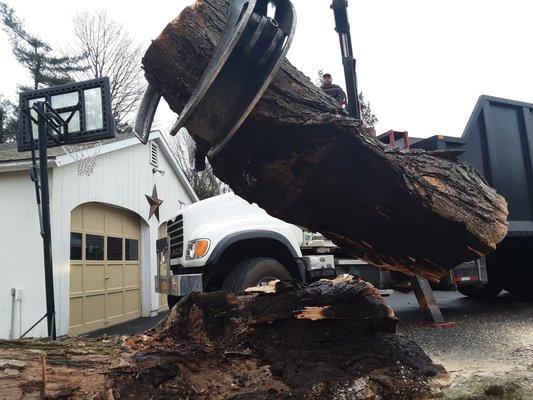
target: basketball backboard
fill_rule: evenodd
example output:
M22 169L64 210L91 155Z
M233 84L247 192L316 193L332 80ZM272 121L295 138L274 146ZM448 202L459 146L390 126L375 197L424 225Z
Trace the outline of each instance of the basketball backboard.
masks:
M54 147L64 145L88 142L111 138L115 136L114 120L112 116L109 79L106 77L97 79L24 92L20 94L19 112L19 129L17 139L18 151L27 151L32 149L32 135L35 149L38 145L37 111L31 108L38 102L45 102L47 106L46 111L54 122L59 120L59 128L48 124L47 139L47 147ZM57 114L60 118L53 118Z

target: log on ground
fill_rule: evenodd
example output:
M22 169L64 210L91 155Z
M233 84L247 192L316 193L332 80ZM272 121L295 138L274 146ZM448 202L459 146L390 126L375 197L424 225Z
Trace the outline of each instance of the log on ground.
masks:
M196 400L229 399L344 399L348 400L407 399L420 400L434 398L449 384L449 376L442 366L434 364L416 343L395 333L397 319L373 286L356 278L346 275L331 281L325 280L306 286L293 282L275 282L243 294L223 293L197 293L190 295L177 304L165 320L148 333L133 336L90 339L64 338L55 343L43 341L0 341L0 398L18 399L37 398L60 399L192 399Z
M234 399L339 399L430 399L449 379L442 366L433 364L420 347L412 341L395 334L397 319L372 285L350 276L342 276L333 281L321 281L305 287L291 281L272 283L268 294L263 290L237 295L230 293L194 294L179 302L165 321L146 337L130 341L129 346L135 349L133 354L122 356L121 367L113 369L108 375L108 386L117 398L138 399L140 394L152 398L167 398Z
M366 135L363 128L289 62L285 61L270 86L243 125L225 148L210 161L217 176L248 201L257 203L271 214L290 222L324 234L352 255L366 260L376 265L437 280L448 270L464 261L476 259L494 250L507 232L507 206L505 200L494 191L474 168L454 161L450 154L391 149ZM201 78L225 24L228 0L202 0L185 10L168 25L148 49L143 60L146 78L164 97L174 112L180 113ZM198 142L202 135L191 125L188 130Z

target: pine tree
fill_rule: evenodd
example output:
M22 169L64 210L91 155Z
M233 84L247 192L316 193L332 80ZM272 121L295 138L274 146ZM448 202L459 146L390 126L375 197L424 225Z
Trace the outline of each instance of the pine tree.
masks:
M21 19L16 16L15 11L4 2L0 2L0 17L11 44L13 53L18 61L30 72L33 82L33 89L37 89L41 87L52 86L72 82L71 74L75 72L84 70L80 63L83 57L81 56L59 56L55 55L51 46L47 43L36 36L27 32ZM26 90L31 88L21 85L20 90Z
M362 120L365 124L367 127L371 127L374 128L378 121L379 121L377 117L373 112L371 109L370 104L367 100L366 102L364 95L361 91L359 94L359 99L361 106L361 114Z
M14 142L16 137L17 123L16 112L16 108L11 102L1 95L0 96L0 143L7 143Z

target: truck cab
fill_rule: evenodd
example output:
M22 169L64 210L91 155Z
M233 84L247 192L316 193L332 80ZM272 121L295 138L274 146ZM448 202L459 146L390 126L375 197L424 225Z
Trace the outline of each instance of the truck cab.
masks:
M175 304L177 298L195 291L206 291L225 290L239 292L251 286L263 285L274 279L293 279L306 281L335 276L335 263L333 254L337 247L330 241L318 234L308 232L298 227L271 216L258 206L247 202L233 193L228 193L198 202L185 208L174 218L167 222L167 237L158 241L157 248L159 269L156 278L156 292L169 295L169 306Z

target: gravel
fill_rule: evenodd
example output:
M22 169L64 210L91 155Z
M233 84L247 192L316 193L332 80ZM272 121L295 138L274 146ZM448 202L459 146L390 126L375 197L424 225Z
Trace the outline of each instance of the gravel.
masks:
M473 382L485 382L484 387L492 382L500 382L504 385L518 383L526 397L516 397L527 399L533 398L533 302L528 302L505 293L493 300L474 300L453 292L435 292L445 319L458 323L455 328L440 329L423 327L423 317L413 294L395 293L386 300L395 310L396 315L400 318L399 332L415 340L435 362L443 365L451 375L454 385L458 387Z

